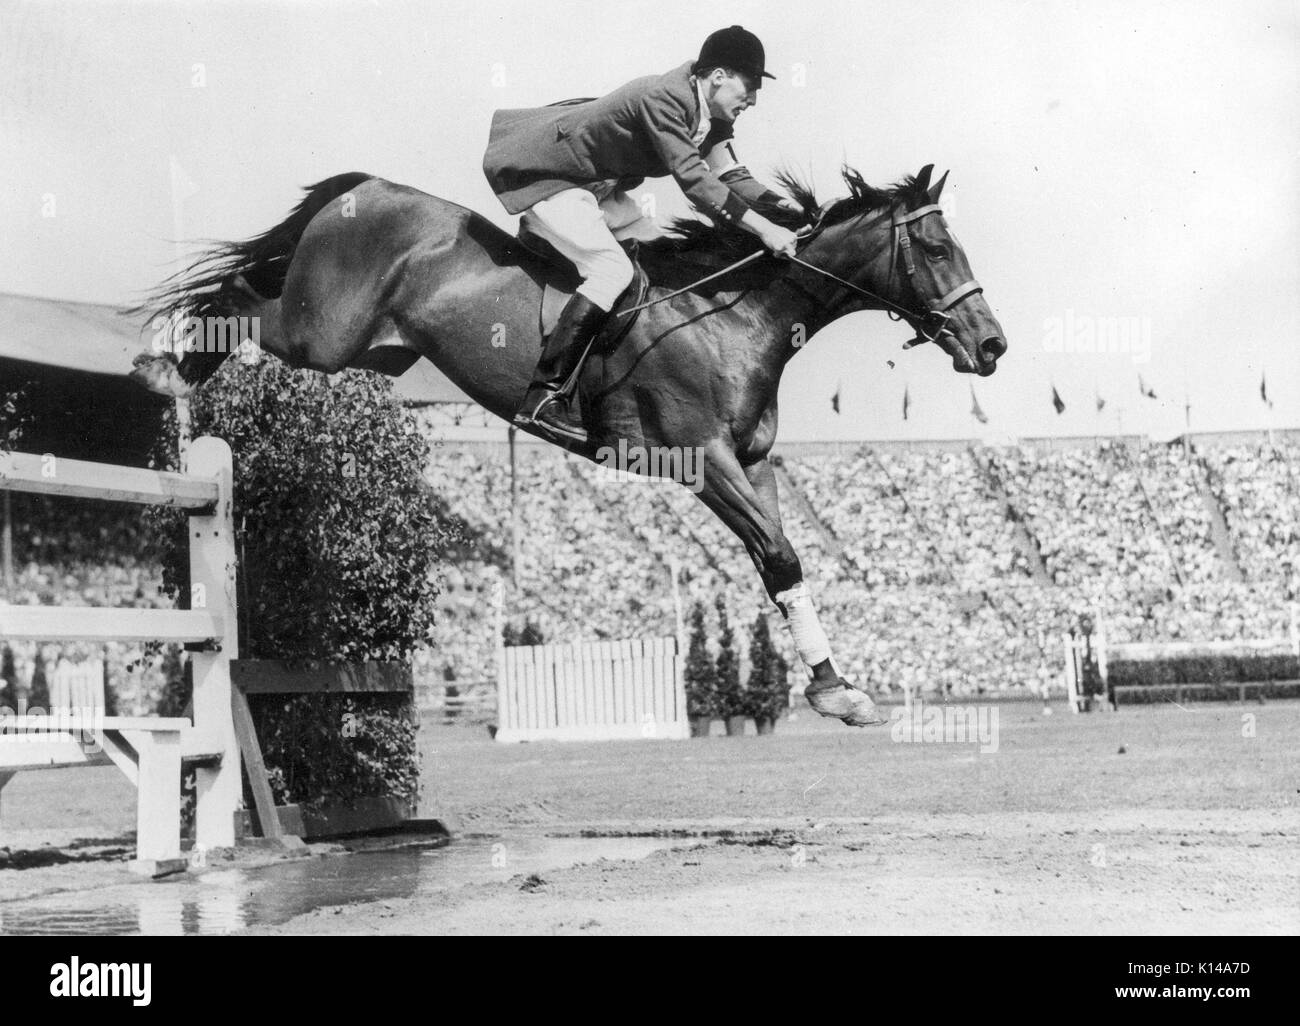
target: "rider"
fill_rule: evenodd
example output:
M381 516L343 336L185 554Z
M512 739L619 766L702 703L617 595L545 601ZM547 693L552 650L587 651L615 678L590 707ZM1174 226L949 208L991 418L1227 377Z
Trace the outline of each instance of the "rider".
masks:
M600 99L572 100L540 108L496 111L483 166L489 182L509 213L522 213L521 228L544 240L575 265L582 282L565 307L547 343L514 423L573 441L585 441L585 431L556 395L634 275L631 262L613 235L641 218L635 202L625 194L647 178L672 174L691 203L715 219L736 224L756 235L772 254L794 256L797 235L757 213L752 203L776 203L798 213L797 205L758 184L738 160L732 147L733 121L743 110L755 105L762 78L776 78L764 71L765 55L760 39L737 25L710 34L696 59L662 75L636 79Z

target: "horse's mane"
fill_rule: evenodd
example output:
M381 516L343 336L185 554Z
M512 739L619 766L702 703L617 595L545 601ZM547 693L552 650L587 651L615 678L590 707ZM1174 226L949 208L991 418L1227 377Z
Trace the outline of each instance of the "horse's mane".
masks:
M753 204L756 211L773 222L793 230L817 219L821 211L820 225L827 226L837 224L859 215L889 208L899 203L915 205L925 201L925 189L910 175L886 189L868 185L857 170L846 165L841 169L841 177L850 195L833 202L823 211L810 183L788 169L779 170L774 176L786 195L800 207L801 213L795 213L770 201ZM756 248L755 237L739 227L692 218L676 218L669 227L669 234L642 245L642 251L653 256L671 257L689 254L707 260L732 260L740 258Z

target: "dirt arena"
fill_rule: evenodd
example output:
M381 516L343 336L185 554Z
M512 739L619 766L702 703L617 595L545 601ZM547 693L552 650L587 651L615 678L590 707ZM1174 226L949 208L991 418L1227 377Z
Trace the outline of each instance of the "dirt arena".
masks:
M1058 704L1049 718L1034 703L999 706L998 751L982 755L973 743L895 743L889 726L856 732L803 713L772 737L716 738L694 741L495 745L482 732L428 729L424 786L462 835L487 834L499 839L498 855L508 859L511 835L644 834L697 837L697 844L632 862L604 862L444 893L436 899L349 908L345 929L358 932L667 933L795 932L920 933L983 932L1300 933L1300 704L1127 708L1119 714L1071 716ZM338 930L340 919L326 909L284 925L282 932Z
M678 741L496 745L482 728L426 728L423 733L425 813L445 818L458 834L456 844L482 850L484 880L418 895L320 908L253 932L282 933L977 933L1300 933L1300 762L1300 703L1134 707L1112 715L1070 716L1059 703L1047 718L1036 703L999 705L996 752L972 743L899 743L889 725L856 732L802 713L772 736ZM131 793L109 770L22 774L5 789L3 846L75 842L56 816L80 809L101 838L130 830ZM664 847L638 860L602 859L539 873L509 873L514 850L539 838L662 837ZM119 869L87 863L0 871L0 898L74 886L93 904L95 879ZM94 785L66 790L77 777Z

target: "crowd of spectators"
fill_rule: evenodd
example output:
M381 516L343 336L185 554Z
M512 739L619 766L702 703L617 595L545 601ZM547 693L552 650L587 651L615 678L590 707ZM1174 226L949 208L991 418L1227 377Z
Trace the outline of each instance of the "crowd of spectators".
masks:
M1285 442L1261 447L1234 446L1219 448L1207 447L1200 452L1211 488L1224 512L1237 560L1248 580L1275 583L1290 600L1300 600L1300 445Z
M1038 542L1040 553L1053 580L1060 586L1088 588L1101 602L1122 602L1146 588L1166 587L1176 580L1171 555L1162 538L1155 517L1141 485L1139 469L1122 446L1108 444L1099 448L1036 453L1023 447L991 453L991 461L1011 501Z
M822 458L789 458L782 461L793 482L801 489L834 536L843 544L845 559L863 584L873 589L942 583L949 577L936 548L929 540L917 537L920 532L905 497L874 450L865 447L853 455L833 455Z
M139 509L106 502L16 494L10 496L12 525L13 581L3 600L10 604L172 608L173 601L161 591L161 572ZM124 715L151 713L164 685L163 653L140 643L57 643L11 642L7 661L24 690L42 665L50 673L61 658L77 662L102 658L117 701L117 710Z
M1109 642L1279 638L1288 633L1288 601L1300 598L1300 447L1261 445L1214 448L1106 443L1093 448L940 450L873 448L786 456L779 474L784 529L795 547L843 671L876 689L938 690L956 695L1056 687L1063 663L1061 638L1085 613L1101 617ZM743 629L773 608L742 545L688 489L669 483L629 479L545 446L519 446L513 508L509 454L500 445L434 444L426 479L462 532L461 544L439 573L438 622L429 648L416 655L417 678L426 686L491 689L495 678L495 643L504 624L535 623L548 643L672 635L697 601L708 610L723 595L733 624ZM16 582L8 602L167 606L138 523L101 509L54 516L39 501L15 503ZM143 711L160 678L157 663L128 645L108 655L123 711ZM792 666L798 664L786 631L773 636ZM64 646L42 649L48 660L77 653Z

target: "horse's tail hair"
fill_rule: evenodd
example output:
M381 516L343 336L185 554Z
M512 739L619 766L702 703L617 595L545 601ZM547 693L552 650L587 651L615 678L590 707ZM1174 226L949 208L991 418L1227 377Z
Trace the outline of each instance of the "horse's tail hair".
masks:
M265 299L277 298L281 293L292 256L309 223L326 205L374 176L364 173L353 172L332 176L306 188L304 197L284 220L260 235L245 241L229 242L208 240L202 253L187 266L169 277L147 295L131 312L156 317L193 316L226 316L238 312L247 299L247 291L235 285L238 277Z

